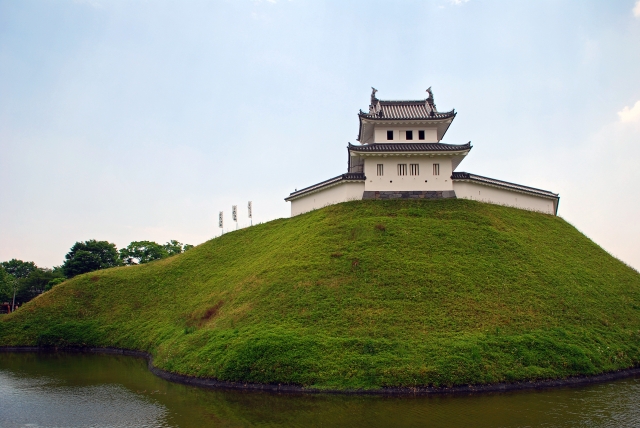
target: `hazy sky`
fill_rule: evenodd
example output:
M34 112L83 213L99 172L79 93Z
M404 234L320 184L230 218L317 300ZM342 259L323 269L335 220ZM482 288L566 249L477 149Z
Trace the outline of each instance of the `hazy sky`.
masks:
M217 212L224 209L229 229L231 204L240 205L240 226L247 225L246 202L254 202L254 222L289 216L290 205L282 199L291 192L347 171L347 142L355 142L358 130L357 111L368 107L371 86L377 87L379 99L425 99L425 89L432 85L438 109L459 112L443 142L461 145L471 139L474 149L457 169L561 193L559 214L615 256L640 269L640 3L634 0L606 1L350 1L101 1L0 1L0 261L15 258L34 261L41 266L60 265L73 242L95 238L125 246L133 240L180 241L197 245L218 234Z

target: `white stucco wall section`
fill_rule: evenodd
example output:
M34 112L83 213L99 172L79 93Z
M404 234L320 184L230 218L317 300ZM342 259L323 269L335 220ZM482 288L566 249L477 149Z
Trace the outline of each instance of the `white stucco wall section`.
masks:
M438 191L453 190L451 175L452 175L452 156L415 156L387 155L385 156L374 156L365 158L364 171L366 178L365 191ZM410 164L419 164L419 175L410 175ZM398 176L398 163L407 165L406 175ZM383 165L383 176L377 175L377 164ZM433 164L439 164L439 175L433 175Z
M509 189L471 181L465 181L453 180L453 188L457 198L474 200L501 205L508 206L555 215L557 199L534 195Z
M291 201L291 217L330 205L353 200L362 200L365 185L364 181L341 181L334 185L324 188L319 189L313 192L296 198Z
M407 142L406 137L406 131L413 131L413 139L409 142L420 143L434 143L438 142L437 129L436 125L432 127L418 126L400 126L389 124L390 125L375 126L374 131L374 143L390 143ZM387 131L393 131L394 136L393 140L387 140ZM424 140L419 140L419 131L425 131L425 136Z

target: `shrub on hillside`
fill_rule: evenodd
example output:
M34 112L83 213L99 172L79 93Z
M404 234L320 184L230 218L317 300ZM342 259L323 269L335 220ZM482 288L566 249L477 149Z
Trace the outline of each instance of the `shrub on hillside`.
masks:
M135 241L130 243L126 248L122 248L119 252L120 259L124 264L129 265L144 264L155 260L159 260L171 256L176 255L193 248L193 245L185 244L184 245L176 240L171 240L165 244L161 245L153 241Z

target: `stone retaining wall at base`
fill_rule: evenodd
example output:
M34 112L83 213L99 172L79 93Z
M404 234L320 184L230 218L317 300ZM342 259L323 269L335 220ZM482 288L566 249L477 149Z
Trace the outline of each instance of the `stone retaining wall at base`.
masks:
M364 191L363 195L363 199L377 199L381 200L396 199L433 199L456 198L455 191L451 190L447 191Z

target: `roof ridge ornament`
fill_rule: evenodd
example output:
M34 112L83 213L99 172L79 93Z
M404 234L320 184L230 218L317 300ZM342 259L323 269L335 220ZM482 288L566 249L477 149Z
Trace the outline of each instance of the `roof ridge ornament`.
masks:
M383 116L382 111L379 100L377 99L376 94L379 91L373 87L371 87L372 91L371 96L371 103L369 107L369 114L374 115L378 115L376 116L381 117Z
M431 85L426 91L429 95L427 99L426 100L426 107L429 112L430 116L435 116L436 111L436 106L434 100L434 96L431 87Z

